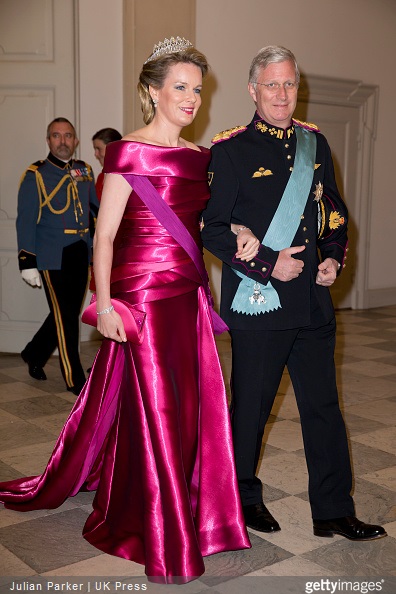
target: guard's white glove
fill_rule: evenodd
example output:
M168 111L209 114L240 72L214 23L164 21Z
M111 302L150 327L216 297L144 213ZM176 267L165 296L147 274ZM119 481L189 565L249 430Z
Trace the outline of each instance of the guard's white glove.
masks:
M24 281L30 285L34 287L37 286L37 287L41 287L41 278L39 272L37 268L33 268L31 269L26 269L21 271L21 275Z

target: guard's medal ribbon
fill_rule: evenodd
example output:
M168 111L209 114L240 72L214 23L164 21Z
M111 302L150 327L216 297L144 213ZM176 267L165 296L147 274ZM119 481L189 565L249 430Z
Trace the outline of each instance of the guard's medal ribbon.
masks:
M84 166L83 166L79 168L74 168L70 170L70 174L73 180L77 182L86 181L92 181L92 176L88 167Z

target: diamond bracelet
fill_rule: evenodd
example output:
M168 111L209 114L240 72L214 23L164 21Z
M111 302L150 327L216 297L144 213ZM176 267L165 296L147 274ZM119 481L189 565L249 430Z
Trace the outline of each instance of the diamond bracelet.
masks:
M238 235L241 231L246 230L251 230L247 227L243 226L241 227L239 227L236 232L236 235Z
M97 312L97 315L100 315L107 314L114 310L114 306L112 305L99 312Z

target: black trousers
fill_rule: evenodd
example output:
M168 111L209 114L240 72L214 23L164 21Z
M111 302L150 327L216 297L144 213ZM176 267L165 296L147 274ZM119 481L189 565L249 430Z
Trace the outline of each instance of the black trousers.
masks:
M264 429L276 395L285 366L287 366L293 386L300 414L305 453L309 476L309 495L313 519L326 519L354 515L354 504L350 494L352 487L352 474L345 425L339 406L334 360L335 334L336 324L334 319L329 323L325 323L317 312L310 326L299 329L255 332L232 329L232 404L231 408L233 437L238 480L243 506L262 501L262 483L255 475L258 463Z
M50 310L49 314L40 328L33 338L24 349L24 353L29 360L39 366L43 368L57 346L59 353L60 368L67 387L74 387L81 388L85 381L85 375L79 356L79 317L86 290L88 278L88 259L87 244L81 240L63 249L61 270L45 270L40 272Z

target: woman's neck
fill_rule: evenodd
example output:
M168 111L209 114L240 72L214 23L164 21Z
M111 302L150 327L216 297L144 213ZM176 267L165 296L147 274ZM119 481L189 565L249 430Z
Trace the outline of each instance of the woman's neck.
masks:
M148 141L163 146L175 147L180 146L180 135L182 128L170 125L170 124L159 120L156 118L142 130L142 134L146 137Z

